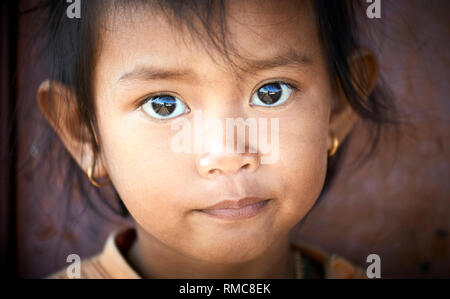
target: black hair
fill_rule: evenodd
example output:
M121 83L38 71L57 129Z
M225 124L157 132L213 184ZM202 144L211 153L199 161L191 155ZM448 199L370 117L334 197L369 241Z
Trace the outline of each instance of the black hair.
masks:
M99 151L101 144L101 136L96 140L97 123L92 92L92 75L91 70L98 54L98 43L100 39L98 27L99 15L105 13L102 5L113 7L149 3L166 14L171 21L185 25L194 36L201 37L205 35L198 34L199 29L194 24L194 19L199 21L206 35L202 42L210 44L221 50L225 57L233 52L227 40L226 23L226 1L203 0L199 1L168 0L140 1L119 0L113 1L108 5L102 0L81 1L81 18L69 19L66 15L67 6L71 4L60 0L44 1L47 14L46 30L48 38L46 48L51 69L48 78L68 85L76 95L79 124L86 128L78 138L89 141L92 145L96 155ZM355 75L364 79L364 70L357 74L351 73L347 59L350 52L359 49L360 29L361 24L357 20L357 13L364 13L359 0L313 0L318 30L327 61L331 80L336 78L348 102L372 132L371 149L364 159L370 156L378 143L381 130L385 125L396 124L397 109L389 90L380 78L374 91L369 95L362 95L354 82L362 82L351 78ZM94 203L88 193L94 189L101 198L102 192L90 184L86 176L64 148L53 130L47 129L43 151L49 155L41 161L51 160L57 167L52 167L54 177L60 178L63 173L65 180L65 186L76 186L86 203L100 214L104 214L98 202ZM345 154L349 137L340 146L336 154L328 159L328 167L325 182L319 200L329 189ZM102 201L111 211L124 217L129 214L116 191L115 193L116 202L112 202L106 198ZM63 197L71 199L73 188L67 187L64 191ZM59 154L59 159L54 158L55 152L49 148L55 149ZM67 167L65 160L71 161ZM53 176L49 173L49 180Z

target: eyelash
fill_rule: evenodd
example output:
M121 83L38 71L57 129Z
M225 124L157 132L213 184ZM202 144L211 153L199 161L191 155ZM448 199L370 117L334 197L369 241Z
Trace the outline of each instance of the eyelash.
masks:
M272 84L277 83L281 84L281 83L286 85L293 89L294 90L299 91L300 89L296 83L293 83L289 80L284 81L282 80L277 80L273 81L264 81L256 86L259 86L253 90L252 93L253 94L259 89L264 86L268 84Z
M266 81L257 85L258 87L253 90L249 101L250 102L256 92L260 89L266 85L278 83L279 84L283 84L295 91L300 91L301 89L297 85L290 82L285 81L281 80L275 80L271 81ZM145 96L145 97L138 101L137 106L136 104L138 110L142 110L143 105L145 104L153 98L160 96L168 95L181 100L180 97L176 96L171 92L158 92L158 93ZM157 121L162 122L170 120L179 117L177 116L171 118L159 119L148 115L145 111L141 111L149 116L148 117ZM276 107L276 105L260 106L262 105L252 105L249 103L250 107L262 107L263 109L269 107ZM190 107L183 101L183 102L186 107L188 111L187 114L191 111ZM289 95L287 100L293 95ZM180 114L183 115L185 114Z

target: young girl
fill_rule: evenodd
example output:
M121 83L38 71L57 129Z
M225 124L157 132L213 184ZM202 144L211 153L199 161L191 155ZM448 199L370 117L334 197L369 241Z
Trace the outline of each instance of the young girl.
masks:
M291 230L304 218L327 188L342 156L342 150L358 117L370 123L377 130L392 120L392 103L380 95L377 62L372 52L358 45L355 15L356 1L175 1L107 1L81 1L80 18L68 18L66 1L52 2L49 7L49 47L54 68L49 79L40 85L37 96L39 107L81 169L96 189L111 183L134 220L135 226L111 233L102 252L81 262L81 278L359 278L366 277L366 272L345 259L292 239ZM224 123L242 119L249 128L249 134L239 135ZM50 277L65 278L68 272L64 269ZM268 140L271 149L265 148L260 140ZM258 131L258 138L251 134L253 128ZM211 123L217 128L210 135ZM238 152L239 143L244 150Z

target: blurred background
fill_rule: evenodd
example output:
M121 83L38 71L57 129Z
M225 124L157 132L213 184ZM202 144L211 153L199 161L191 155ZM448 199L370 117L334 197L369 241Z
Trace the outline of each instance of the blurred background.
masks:
M395 95L402 117L409 124L401 127L400 137L395 140L389 132L383 133L379 149L370 160L358 168L352 163L367 147L367 136L362 123L358 124L352 134L346 160L331 189L323 199L294 231L295 238L315 244L327 251L336 253L365 268L367 255L374 253L381 257L381 275L385 278L450 278L450 172L449 96L450 64L450 2L445 0L407 0L395 1L381 0L381 18L366 20L371 28L370 35L373 39L362 42L377 54L382 72ZM37 34L40 16L25 12L37 2L32 0L1 1L0 120L0 262L2 277L37 278L46 276L65 266L67 255L73 253L86 257L101 250L108 234L113 230L131 224L103 208L104 217L99 216L80 198L74 197L69 204L60 191L68 187L62 183L48 182L46 174L52 164L36 167L45 150L42 146L42 137L49 133L36 104L36 93L39 83L45 79L49 63L38 50L43 41ZM85 177L87 195L95 201L98 196ZM108 196L115 192L107 188L103 192Z

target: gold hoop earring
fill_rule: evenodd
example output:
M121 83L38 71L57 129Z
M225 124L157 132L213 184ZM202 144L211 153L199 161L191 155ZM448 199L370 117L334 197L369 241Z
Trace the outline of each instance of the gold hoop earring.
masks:
M332 131L331 130L330 135L331 135L333 140L332 141L332 147L329 151L328 153L328 157L329 157L333 156L336 152L339 146L339 141L337 137L336 137Z
M101 187L107 185L109 182L109 178L104 181L106 182L101 183L97 182L93 177L93 168L94 167L90 166L87 171L87 174L90 181L95 187Z

